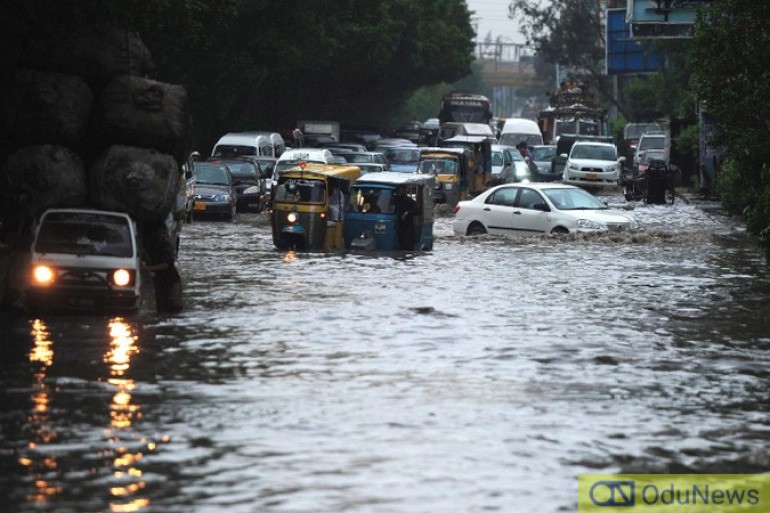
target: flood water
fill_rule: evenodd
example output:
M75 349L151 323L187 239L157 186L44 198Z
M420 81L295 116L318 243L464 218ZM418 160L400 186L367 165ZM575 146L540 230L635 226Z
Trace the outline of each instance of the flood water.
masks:
M241 215L235 223L196 222L184 228L180 262L186 293L185 312L161 317L150 306L132 318L82 317L3 317L0 379L0 510L11 512L358 512L575 512L578 473L750 473L770 470L770 271L754 240L717 209L679 201L674 205L638 206L631 212L646 228L639 234L522 239L454 237L449 216L436 219L434 251L426 254L365 255L288 253L274 249L265 215ZM609 197L610 203L624 204L619 195Z

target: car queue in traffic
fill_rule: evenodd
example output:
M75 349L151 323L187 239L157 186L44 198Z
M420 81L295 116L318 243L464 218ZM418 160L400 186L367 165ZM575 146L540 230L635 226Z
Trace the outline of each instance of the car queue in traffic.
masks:
M422 131L418 121L391 137L359 132L338 141L336 132L310 139L295 138L293 142L277 141L269 132L228 133L219 140L207 162L193 163L207 172L213 165L229 174L230 191L203 193L211 184L197 177L192 210L196 219L218 217L233 220L239 212L268 213L274 244L278 249L317 250L348 249L421 251L433 249L432 226L434 215L453 214L453 232L459 236L498 235L526 236L587 231L632 230L640 227L629 213L614 211L592 193L601 188L618 186L625 159L614 144L601 140L570 139L568 146L547 145L530 133L517 133L530 125L514 120L503 125L507 142L526 135L517 145L503 144L492 134L481 134L475 124L452 123L450 129L434 128ZM555 172L558 160L563 162L559 172Z

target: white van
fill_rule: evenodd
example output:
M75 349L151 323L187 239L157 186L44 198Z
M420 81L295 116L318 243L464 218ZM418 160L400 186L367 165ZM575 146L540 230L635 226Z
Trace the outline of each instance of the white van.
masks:
M27 310L79 310L89 312L99 310L134 312L140 307L142 278L137 226L127 213L75 208L48 209L43 213L35 228L35 238L31 248L31 269L24 290L24 304Z
M537 123L533 120L522 118L508 118L505 121L501 131L500 140L501 145L511 146L516 147L521 141L526 141L528 146L543 145L543 138L542 133Z
M273 132L235 132L226 134L220 138L212 150L211 156L263 156L278 157L285 151L285 142L280 134Z

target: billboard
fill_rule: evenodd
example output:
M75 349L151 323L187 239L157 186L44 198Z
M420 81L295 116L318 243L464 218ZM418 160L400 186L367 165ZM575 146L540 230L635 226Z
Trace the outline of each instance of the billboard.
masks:
M683 38L690 37L697 10L709 4L711 0L628 0L626 10L626 21L631 27L631 37L638 39L649 38Z
M630 33L630 24L626 23L625 8L607 9L606 26L606 73L610 75L630 73L639 73L659 71L663 65L663 59L661 55L653 53L645 49L640 41L632 39Z

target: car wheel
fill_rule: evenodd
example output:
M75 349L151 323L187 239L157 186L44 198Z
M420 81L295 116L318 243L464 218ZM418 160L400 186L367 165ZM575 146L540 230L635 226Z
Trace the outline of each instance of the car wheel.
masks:
M474 223L468 228L467 235L470 236L476 236L485 235L487 232L483 225L479 223Z
M561 235L568 234L569 230L566 228L562 226L556 226L551 230L551 234Z

